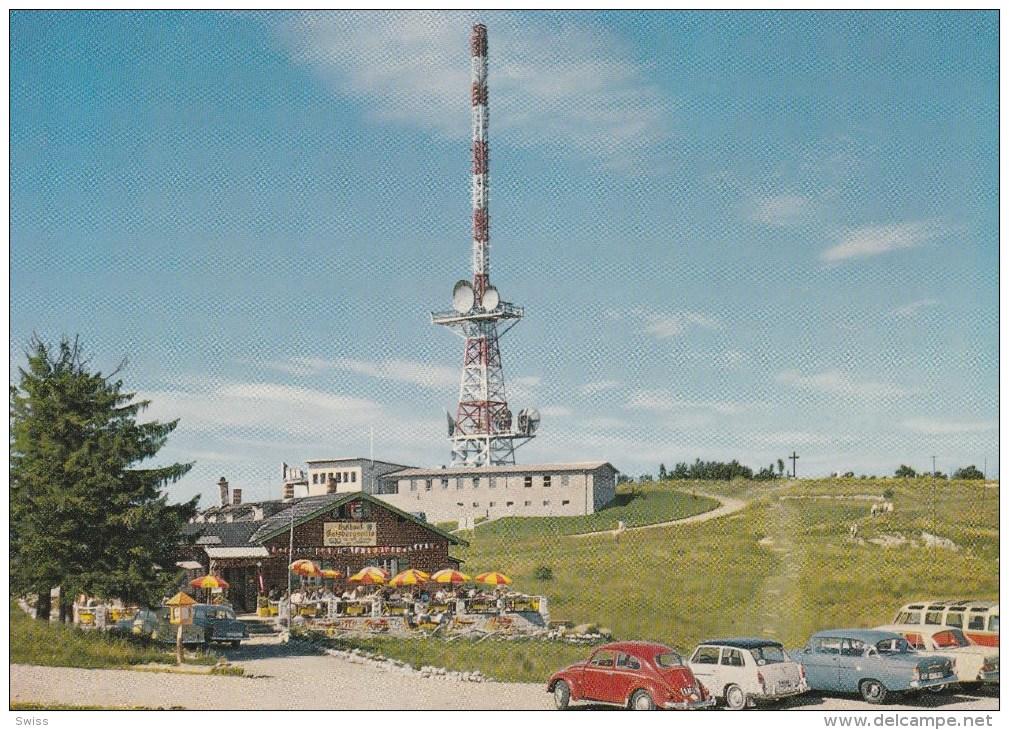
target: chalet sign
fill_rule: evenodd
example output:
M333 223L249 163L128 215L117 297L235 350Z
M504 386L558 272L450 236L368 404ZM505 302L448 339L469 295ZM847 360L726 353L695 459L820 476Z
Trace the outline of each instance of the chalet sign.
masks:
M324 527L323 544L328 547L349 546L373 546L377 544L376 522L325 522Z

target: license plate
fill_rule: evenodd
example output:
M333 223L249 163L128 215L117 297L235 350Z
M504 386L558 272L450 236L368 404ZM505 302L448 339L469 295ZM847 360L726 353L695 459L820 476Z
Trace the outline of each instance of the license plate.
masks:
M940 679L945 675L941 672L932 672L928 674L927 675L926 679Z
M793 686L792 682L788 681L782 681L778 683L778 691L783 691L792 690Z

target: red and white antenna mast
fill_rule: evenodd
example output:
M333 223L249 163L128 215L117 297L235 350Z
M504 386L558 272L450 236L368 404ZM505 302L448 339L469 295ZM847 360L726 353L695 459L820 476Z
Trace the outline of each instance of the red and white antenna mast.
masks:
M475 24L471 34L472 104L472 129L473 281L458 281L453 290L453 311L432 313L432 323L447 325L466 340L458 409L455 419L448 417L449 438L452 442L452 465L476 466L515 464L514 449L533 437L539 422L539 413L534 409L525 409L519 413L516 428L512 429L512 414L507 405L498 338L509 330L523 315L522 308L500 300L497 290L490 284L489 249L489 118L487 72L487 31L483 24ZM496 326L503 320L508 323L500 335Z

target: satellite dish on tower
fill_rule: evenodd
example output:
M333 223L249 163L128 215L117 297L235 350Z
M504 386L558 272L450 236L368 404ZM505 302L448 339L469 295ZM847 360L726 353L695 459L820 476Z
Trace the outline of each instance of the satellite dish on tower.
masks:
M455 423L451 415L447 412L446 412L448 431L448 436L451 437L453 436L455 429Z
M482 306L485 311L492 311L496 309L500 302L500 297L496 288L492 286L488 286L484 292L482 302Z
M475 294L471 284L465 280L459 280L453 289L453 309L461 314L468 312L473 308L475 298Z
M519 412L517 421L518 431L524 435L528 436L532 436L537 429L540 422L540 414L538 410L534 408L525 408Z

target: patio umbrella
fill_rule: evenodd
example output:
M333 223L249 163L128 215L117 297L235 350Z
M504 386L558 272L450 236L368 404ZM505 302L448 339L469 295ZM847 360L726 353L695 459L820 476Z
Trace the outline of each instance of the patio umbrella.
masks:
M438 571L431 575L430 580L439 583L462 583L470 580L470 576L453 569L444 569Z
M206 575L190 581L190 584L195 587L209 590L216 588L227 589L230 585L220 577L213 575Z
M504 574L497 572L486 572L476 576L474 580L477 582L489 585L504 585L511 584L512 580Z
M398 574L389 580L389 584L394 586L417 585L428 581L430 577L427 573L416 569L408 569Z
M349 578L350 581L368 584L380 584L385 582L389 578L388 573L380 568L369 566L363 569Z
M303 576L318 576L321 574L321 570L318 565L311 561L306 559L301 559L293 562L290 567L291 572Z
M343 574L340 571L332 569L321 569L320 573L323 578L333 579L338 578Z

